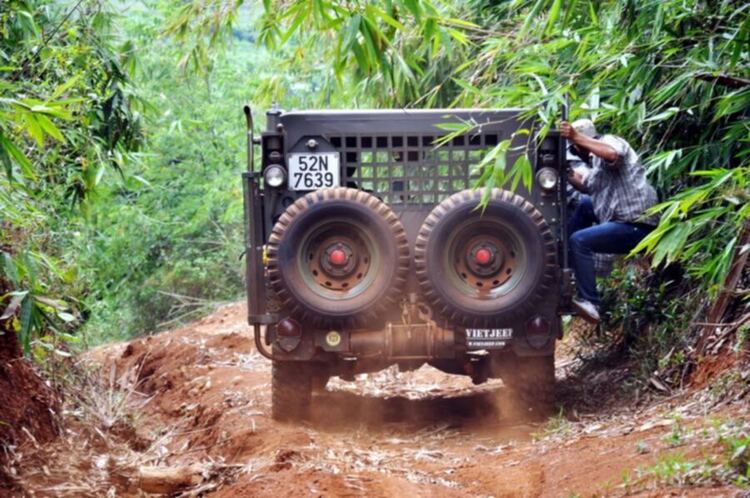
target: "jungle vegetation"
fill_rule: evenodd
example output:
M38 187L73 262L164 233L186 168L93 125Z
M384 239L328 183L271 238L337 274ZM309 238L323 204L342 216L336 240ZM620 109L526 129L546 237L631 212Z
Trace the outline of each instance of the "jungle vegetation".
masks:
M702 296L713 296L721 287L750 211L750 2L727 0L379 0L263 0L262 5L234 0L77 0L9 0L0 4L0 157L5 171L0 181L2 220L0 270L8 286L0 295L1 320L10 320L27 352L54 350L56 341L99 341L145 333L200 312L204 304L236 298L241 292L241 204L238 175L243 163L241 103L251 100L260 110L274 99L283 107L526 107L548 128L557 124L566 95L571 100L571 118L590 117L601 129L626 137L641 154L661 197L659 227L640 245L655 266L678 261ZM501 185L508 180L500 153L484 163L488 185Z

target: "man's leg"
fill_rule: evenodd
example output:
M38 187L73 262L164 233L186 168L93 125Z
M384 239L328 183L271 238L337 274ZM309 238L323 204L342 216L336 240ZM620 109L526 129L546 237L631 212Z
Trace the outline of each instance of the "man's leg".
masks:
M596 287L596 277L594 265L594 253L626 254L638 244L651 230L645 226L626 223L608 222L603 224L577 231L570 237L570 245L571 255L576 274L576 279L579 293L581 297L597 306L601 305L600 300Z
M574 233L590 227L597 221L594 211L591 196L580 194L575 208L570 211L570 215L568 219L568 224L569 244L568 248L569 256L569 263L576 275L576 281L580 280L576 266L576 260L573 254L570 238ZM578 309L580 313L590 321L598 321L598 312L595 305L589 306L594 308L593 311L589 309L582 309L580 305L580 299L574 298L572 303L574 307ZM580 290L580 284L578 286Z
M592 226L597 220L593 208L593 204L589 195L581 195L577 204L571 213L568 223L568 233L570 237L575 232Z

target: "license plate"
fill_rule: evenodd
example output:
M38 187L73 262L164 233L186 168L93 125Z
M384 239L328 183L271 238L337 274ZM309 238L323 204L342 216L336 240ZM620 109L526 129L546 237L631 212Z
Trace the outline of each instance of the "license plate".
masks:
M467 348L472 349L485 349L500 348L504 347L513 335L513 329L509 328L497 328L485 329L467 328L466 332Z
M318 190L316 189L338 186L340 183L340 159L338 151L328 153L292 153L288 155L287 162L289 174L289 188L292 190L303 191Z

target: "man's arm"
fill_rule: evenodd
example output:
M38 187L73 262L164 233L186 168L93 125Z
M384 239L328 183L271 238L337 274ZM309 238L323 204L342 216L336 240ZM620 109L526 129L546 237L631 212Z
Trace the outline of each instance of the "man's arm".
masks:
M617 152L613 147L601 140L589 137L578 132L574 129L570 123L564 121L561 123L560 132L562 136L580 147L601 158L605 161L612 164L616 164L619 156Z

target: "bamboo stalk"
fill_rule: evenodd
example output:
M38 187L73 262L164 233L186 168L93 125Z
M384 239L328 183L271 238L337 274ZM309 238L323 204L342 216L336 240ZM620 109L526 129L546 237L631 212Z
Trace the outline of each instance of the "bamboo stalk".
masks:
M746 251L742 252L743 247L750 244L750 220L746 220L744 224L742 232L740 236L738 245L736 246L732 264L728 273L725 284L720 292L708 317L707 323L719 323L738 284L744 268L747 262L750 251Z
M705 339L716 326L723 325L721 321L742 275L743 270L748 261L749 251L743 251L744 247L750 244L750 219L745 220L739 239L739 242L735 249L732 263L724 284L711 309L706 320L707 324L704 328L698 350L703 351L706 343Z

